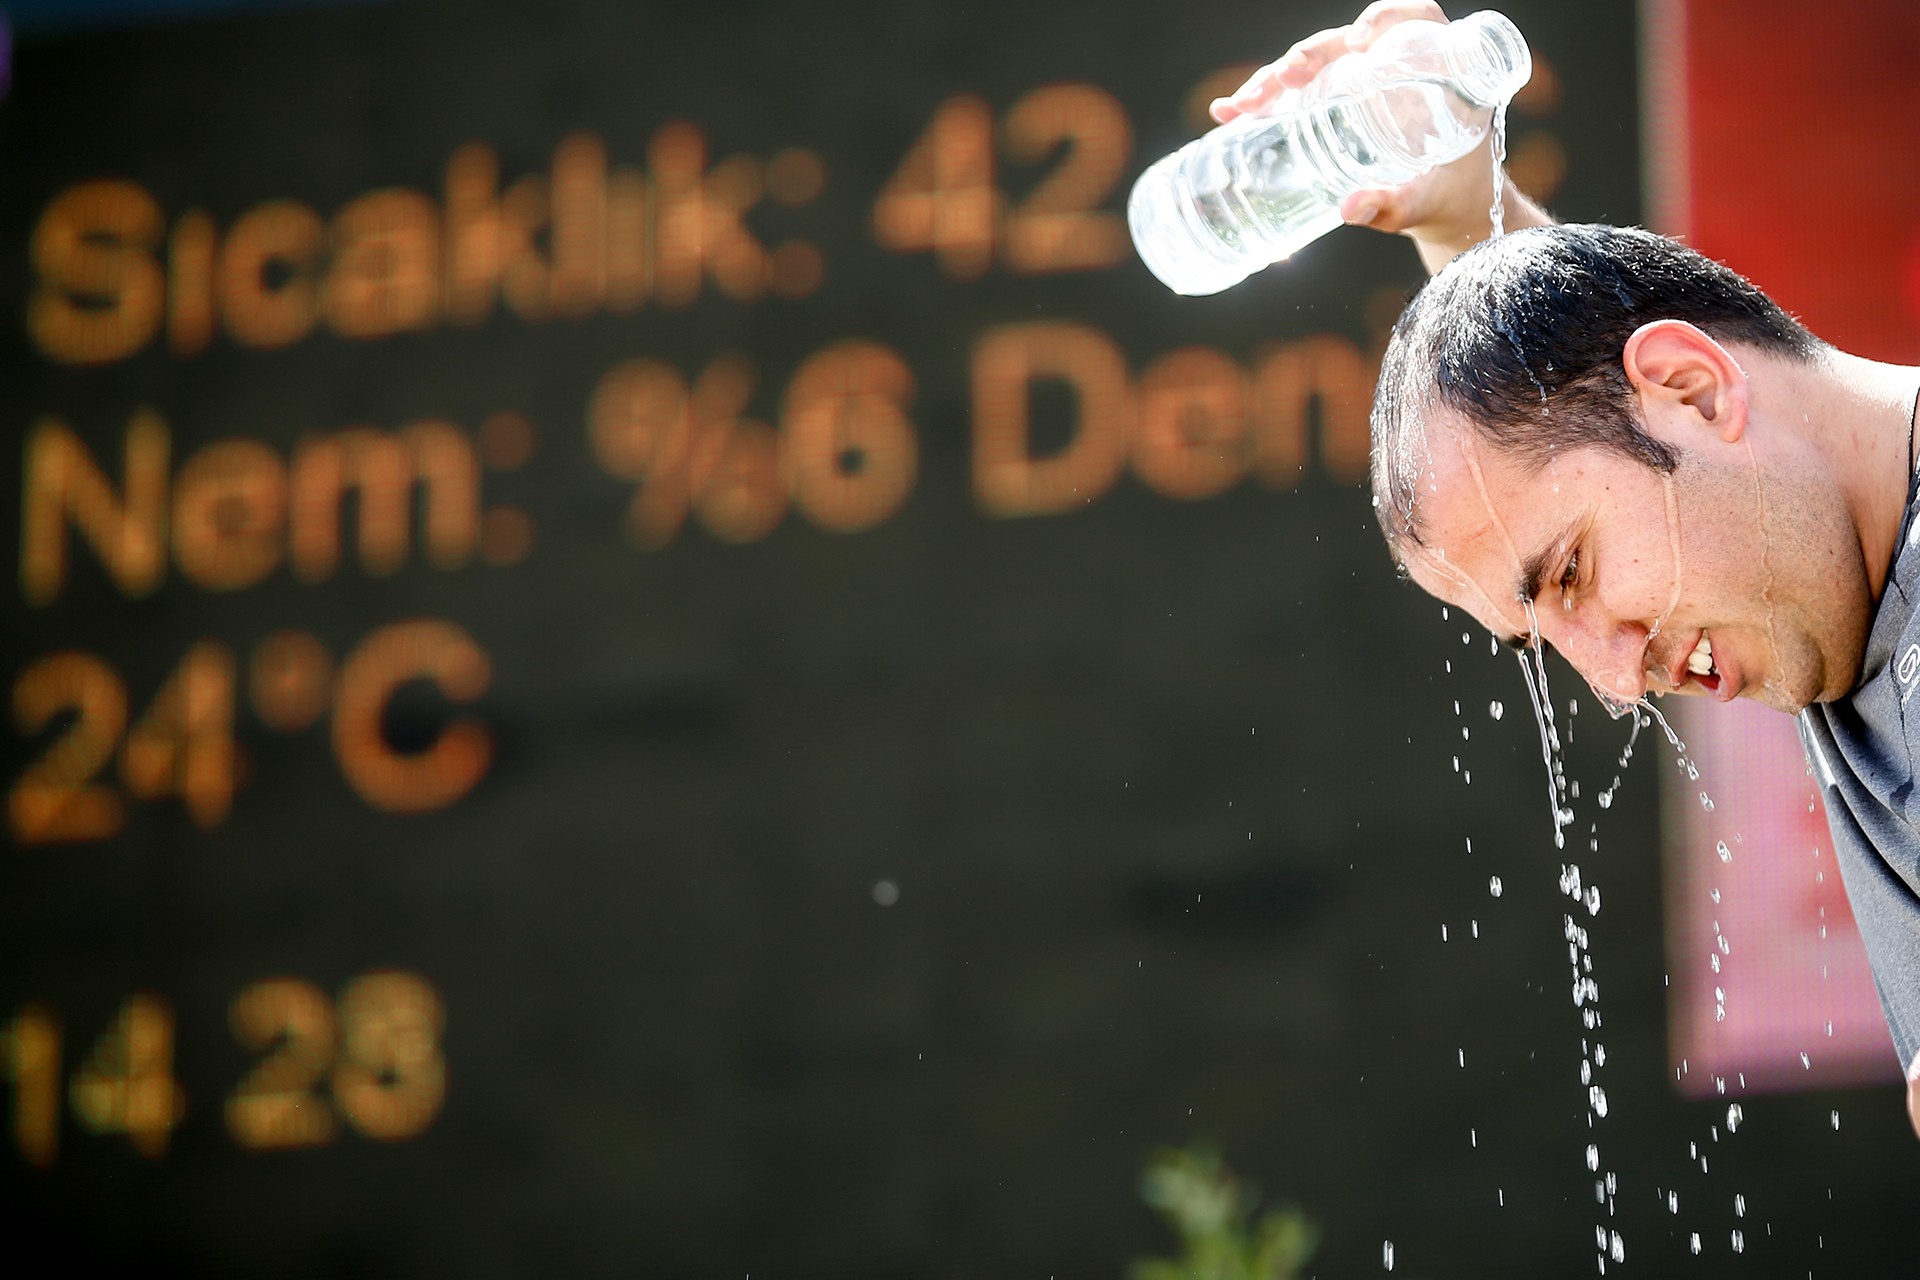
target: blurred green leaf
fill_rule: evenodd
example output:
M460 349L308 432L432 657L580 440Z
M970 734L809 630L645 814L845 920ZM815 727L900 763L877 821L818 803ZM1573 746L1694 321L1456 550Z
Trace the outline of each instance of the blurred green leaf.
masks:
M1140 1259L1129 1267L1129 1280L1295 1280L1318 1246L1319 1232L1302 1211L1288 1204L1272 1208L1254 1219L1259 1197L1251 1188L1244 1188L1213 1149L1200 1146L1187 1149L1169 1149L1158 1153L1142 1174L1141 1195L1181 1237L1182 1256L1177 1259Z

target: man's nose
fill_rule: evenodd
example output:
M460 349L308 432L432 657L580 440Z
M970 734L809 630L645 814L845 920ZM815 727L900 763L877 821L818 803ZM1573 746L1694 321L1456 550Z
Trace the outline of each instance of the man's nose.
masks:
M1540 619L1542 635L1561 652L1590 685L1624 702L1637 702L1647 694L1648 629L1636 623L1582 616L1583 611L1552 611L1560 614L1550 627L1548 616Z

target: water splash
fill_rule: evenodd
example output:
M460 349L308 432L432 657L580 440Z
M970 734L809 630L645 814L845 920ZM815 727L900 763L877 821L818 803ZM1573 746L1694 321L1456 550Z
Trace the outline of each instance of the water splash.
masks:
M1561 755L1561 742L1555 718L1537 617L1531 600L1522 600L1530 630L1530 642L1518 652L1518 656L1540 735L1543 761L1547 769L1550 809L1554 826L1555 848L1565 848L1565 829L1574 819L1568 803L1567 782Z
M1555 717L1538 620L1531 600L1520 600L1527 617L1531 641L1517 654L1536 720L1548 784L1556 848L1565 848L1566 828L1576 819L1572 802L1580 797L1577 785L1567 775L1564 754L1579 701L1568 702L1567 738L1563 740ZM1570 997L1589 1033L1603 1025L1588 930L1576 923L1572 914L1562 915L1571 971ZM1607 1091L1596 1077L1606 1061L1605 1048L1583 1040L1579 1077L1587 1092L1589 1128L1609 1115ZM1652 707L1620 700L1589 682L1591 689L1614 718L1631 715L1629 737L1618 763L1625 771L1642 728L1660 718ZM1578 864L1566 863L1561 866L1560 890L1595 918L1602 900L1598 886L1584 881ZM1588 1171L1599 1175L1594 1184L1596 1203L1604 1206L1608 1220L1615 1216L1616 1173L1601 1170L1598 1144L1587 1145ZM1605 1274L1608 1261L1624 1262L1624 1239L1604 1221L1595 1224L1598 1272ZM1602 809L1609 808L1622 780L1619 773L1597 799ZM1597 854L1599 846L1597 822L1590 831L1589 847ZM1669 737L1678 743L1677 735L1660 720ZM1489 885L1498 894L1497 877Z

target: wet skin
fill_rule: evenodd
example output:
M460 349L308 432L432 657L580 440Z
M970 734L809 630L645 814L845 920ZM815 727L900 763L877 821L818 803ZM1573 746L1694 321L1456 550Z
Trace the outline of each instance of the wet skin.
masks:
M1702 373L1698 351L1642 353L1661 381L1639 388L1643 422L1650 435L1678 448L1682 460L1672 476L1621 454L1593 447L1574 449L1533 467L1487 444L1456 415L1436 410L1425 424L1429 457L1415 496L1423 544L1402 549L1406 570L1429 593L1468 612L1504 640L1525 642L1534 630L1598 690L1624 703L1664 692L1751 699L1791 712L1845 694L1857 682L1874 593L1844 498L1795 433L1757 427L1742 379ZM1690 672L1688 660L1705 635L1711 644L1712 672Z

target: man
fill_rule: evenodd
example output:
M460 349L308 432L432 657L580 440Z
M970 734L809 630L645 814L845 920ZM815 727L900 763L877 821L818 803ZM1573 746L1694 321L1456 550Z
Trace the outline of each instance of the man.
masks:
M1744 278L1674 242L1641 230L1559 226L1515 192L1503 209L1510 234L1488 243L1491 164L1483 151L1403 189L1354 193L1341 208L1347 220L1412 235L1434 277L1400 318L1384 359L1373 412L1374 502L1391 554L1413 581L1515 645L1557 648L1607 702L1627 705L1654 693L1749 698L1795 715L1823 788L1839 861L1901 1062L1908 1064L1908 1114L1920 1134L1920 803L1915 787L1920 679L1920 526L1914 522L1919 369L1869 361L1823 344ZM1405 18L1445 19L1432 3L1383 0L1349 26L1309 37L1214 108L1219 120L1253 110Z

